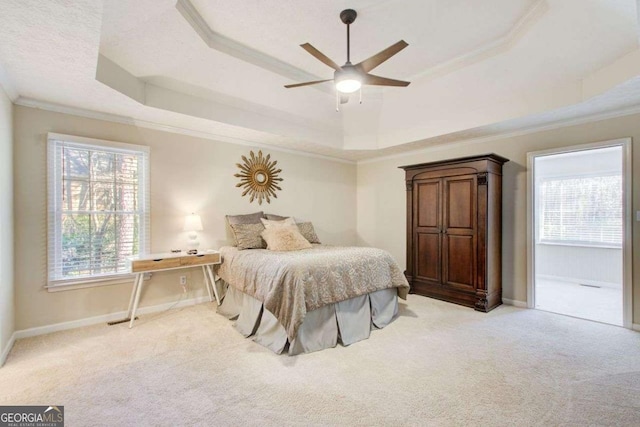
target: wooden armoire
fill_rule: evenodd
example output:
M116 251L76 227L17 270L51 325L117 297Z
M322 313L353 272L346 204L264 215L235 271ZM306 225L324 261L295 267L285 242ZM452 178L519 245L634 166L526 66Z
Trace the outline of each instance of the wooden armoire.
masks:
M487 312L502 303L501 268L501 231L502 165L509 160L495 154L483 155L405 166L407 198L407 269L405 273L414 293L472 307L479 311Z

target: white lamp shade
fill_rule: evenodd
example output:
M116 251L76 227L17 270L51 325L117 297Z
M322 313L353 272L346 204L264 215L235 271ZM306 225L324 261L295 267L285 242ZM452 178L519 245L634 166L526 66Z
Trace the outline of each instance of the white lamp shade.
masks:
M199 215L194 214L190 214L185 217L185 221L183 231L188 231L186 232L195 231L202 231L203 229L201 218Z

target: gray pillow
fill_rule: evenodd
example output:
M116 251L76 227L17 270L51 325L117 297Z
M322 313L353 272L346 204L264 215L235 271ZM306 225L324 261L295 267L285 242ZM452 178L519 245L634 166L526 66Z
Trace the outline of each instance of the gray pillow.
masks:
M265 249L267 246L261 235L265 228L262 223L258 223L254 224L230 224L236 239L238 250L251 249Z
M270 214L266 214L266 219L270 220L279 221L287 219L288 217L278 215Z
M296 224L301 234L311 243L315 243L319 244L321 243L317 235L311 222L306 222L302 223L298 223Z
M260 219L264 217L264 213L262 211L251 214L237 215L227 215L226 218L229 224L252 224L261 223Z
M261 224L261 218L264 218L264 213L262 211L251 214L233 215L226 215L227 224L228 223L230 227L234 224ZM234 246L238 246L238 242L236 236L236 232L232 228L234 239Z

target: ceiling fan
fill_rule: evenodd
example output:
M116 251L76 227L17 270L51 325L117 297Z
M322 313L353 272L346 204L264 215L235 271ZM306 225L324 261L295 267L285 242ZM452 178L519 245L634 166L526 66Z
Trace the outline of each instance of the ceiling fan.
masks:
M350 61L350 26L355 20L357 16L357 12L352 9L345 9L340 14L340 18L347 27L347 62L342 66L340 66L309 43L302 44L301 47L322 62L335 70L333 79L328 79L285 85L285 88L293 88L317 84L334 80L337 91L338 103L346 103L349 97L339 94L349 94L361 89L362 85L393 86L407 87L411 82L392 79L369 74L369 72L409 45L403 39L398 42L367 59L354 65Z

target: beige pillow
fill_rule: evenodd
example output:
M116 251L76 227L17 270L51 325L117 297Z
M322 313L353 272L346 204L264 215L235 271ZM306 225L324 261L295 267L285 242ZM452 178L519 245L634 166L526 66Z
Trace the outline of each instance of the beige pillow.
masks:
M287 218L283 220L270 220L262 218L261 217L261 221L265 228L277 227L286 226L296 225L295 220L292 218Z
M260 222L255 224L230 224L235 236L237 243L238 250L251 249L262 249L266 248L266 243L262 240L261 233L266 229Z
M302 223L298 223L296 224L301 234L311 243L315 243L319 244L321 243L317 235L311 222L306 222Z
M274 251L291 251L311 248L312 246L299 231L296 225L291 225L287 226L278 226L265 229L261 234L267 244L267 249Z

